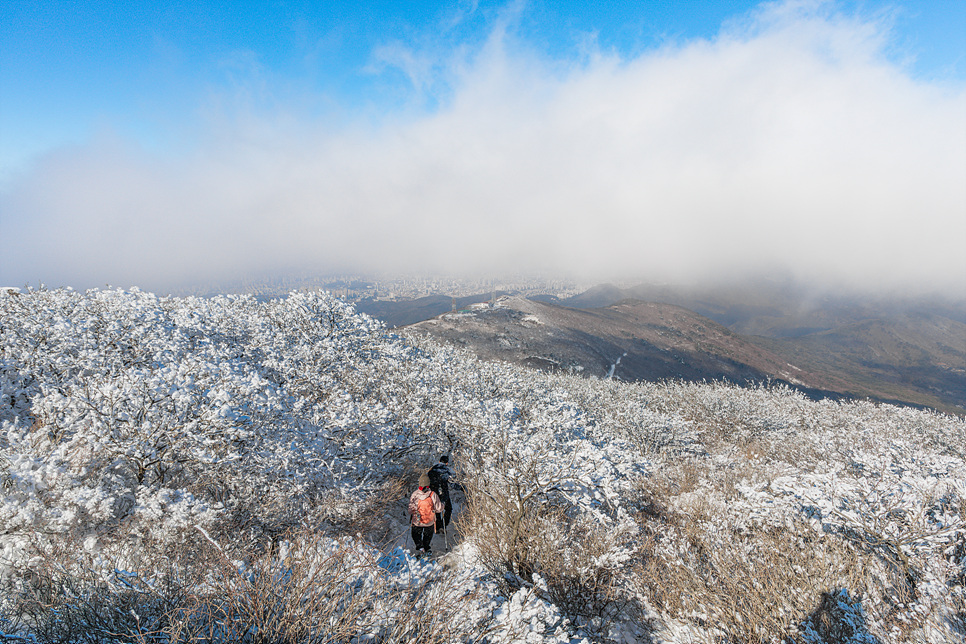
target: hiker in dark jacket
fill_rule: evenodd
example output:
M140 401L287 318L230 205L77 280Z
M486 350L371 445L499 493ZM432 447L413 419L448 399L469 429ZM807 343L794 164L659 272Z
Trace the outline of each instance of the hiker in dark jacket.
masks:
M430 489L430 477L425 473L420 476L418 489L412 493L408 507L411 518L411 532L415 549L423 553L428 553L431 549L431 542L436 530L436 517L444 510L444 506L438 495Z
M431 489L438 494L444 506L444 511L437 514L436 527L436 532L444 532L450 522L452 513L452 503L449 491L449 485L452 474L448 464L449 460L449 455L442 455L438 463L433 466L428 472Z

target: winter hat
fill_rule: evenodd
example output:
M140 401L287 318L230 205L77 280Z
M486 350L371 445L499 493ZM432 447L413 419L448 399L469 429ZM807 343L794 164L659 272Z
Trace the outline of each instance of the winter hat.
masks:
M424 487L429 487L430 483L430 479L427 473L423 473L419 479L419 487L423 488Z

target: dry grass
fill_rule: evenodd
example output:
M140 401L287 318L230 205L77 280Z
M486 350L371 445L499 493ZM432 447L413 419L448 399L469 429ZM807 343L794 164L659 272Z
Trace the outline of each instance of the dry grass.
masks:
M172 566L163 571L127 572L103 566L72 543L37 555L29 569L23 570L17 588L11 588L1 614L6 630L20 632L42 644L116 641L120 642L283 643L341 643L366 634L372 642L426 644L476 641L488 630L487 617L469 610L481 599L465 591L443 570L410 585L396 583L367 548L354 547L351 541L336 542L309 533L289 534L280 547L272 547L243 561L235 558L246 553L229 553L220 545L201 533L181 552L168 551Z
M173 641L332 642L346 642L361 634L370 633L378 642L407 642L433 644L459 638L467 620L456 618L473 595L461 595L455 585L441 576L411 587L394 587L375 560L360 557L360 551L350 547L331 548L330 542L310 538L299 543L296 551L283 558L279 552L267 553L241 572L225 557L211 575L209 591L192 595L192 602L178 613L166 632Z
M542 562L550 560L560 545L554 537L564 516L564 507L544 498L518 496L491 489L484 490L483 485L465 482L466 503L457 521L460 533L474 536L474 542L481 564L492 574L507 596L524 585L533 583L533 573L540 571Z
M835 635L878 626L887 628L896 641L907 641L930 620L931 608L920 604L914 573L878 544L835 532L818 532L801 518L782 525L753 524L737 526L721 515L721 504L689 496L685 511L670 508L671 489L681 489L690 476L666 471L664 477L642 482L637 503L642 542L635 568L626 575L660 614L701 627L712 641L751 643L802 641L804 629L824 635L826 642L852 641ZM962 601L962 594L953 593L946 621L949 632L962 632L961 615L955 604ZM723 497L727 491L715 489Z
M816 534L804 525L756 529L722 534L701 520L668 511L659 501L648 499L638 517L643 537L637 565L630 575L635 585L658 611L674 618L694 623L714 634L716 641L754 643L780 641L795 635L798 625L813 612L820 597L830 589L861 587L867 572L854 552L839 541Z
M586 634L597 641L605 641L611 625L626 614L633 601L623 588L624 575L619 561L607 557L628 542L628 536L590 521L554 492L561 480L538 477L533 462L520 467L507 467L496 477L490 469L485 477L464 481L466 503L458 520L460 532L472 538L481 565L489 571L507 598L522 587L532 588L543 598L554 604Z

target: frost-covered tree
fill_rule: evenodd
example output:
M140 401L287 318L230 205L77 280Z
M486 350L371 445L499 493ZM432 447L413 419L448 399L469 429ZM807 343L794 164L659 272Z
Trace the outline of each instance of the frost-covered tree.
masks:
M421 627L416 590L451 600L449 640L506 642L627 641L817 641L829 620L853 620L856 634L885 642L946 641L966 633L966 421L959 417L865 402L811 401L792 389L670 382L633 384L543 373L474 359L457 349L396 335L327 293L297 293L265 303L251 297L167 298L135 290L40 290L0 294L0 616L0 628L70 642L63 630L101 605L104 615L153 615L155 627L171 640L207 623L209 640L252 632L245 606L283 607L286 615L310 605L320 621L328 605L309 589L324 588L334 602L358 600L338 627L401 642ZM380 541L404 529L405 499L416 478L442 451L452 452L467 498L452 568L413 559ZM133 617L108 627L131 633L148 626Z

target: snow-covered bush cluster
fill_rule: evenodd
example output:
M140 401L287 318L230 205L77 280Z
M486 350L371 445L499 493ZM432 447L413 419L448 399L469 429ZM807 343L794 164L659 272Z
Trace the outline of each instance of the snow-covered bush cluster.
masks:
M99 632L124 641L479 642L662 641L943 642L966 636L966 422L961 418L886 405L811 401L792 389L680 383L634 384L541 373L473 359L456 350L396 336L326 293L299 293L264 303L249 297L165 298L138 291L37 291L0 295L0 631L36 641L97 641ZM445 561L414 561L396 542L406 529L405 502L418 476L443 451L450 452L467 497L457 516L462 540Z
M3 298L2 400L5 496L0 517L8 533L37 530L95 536L123 525L127 531L150 531L162 536L179 527L203 524L233 513L247 514L246 523L319 521L352 512L353 501L378 483L363 475L372 459L400 443L384 407L361 403L378 368L376 357L403 349L374 333L377 324L357 316L343 304L324 295L295 294L283 303L260 304L249 298L173 300L139 292L99 291L83 294L66 291L43 291ZM405 358L416 365L417 355Z

